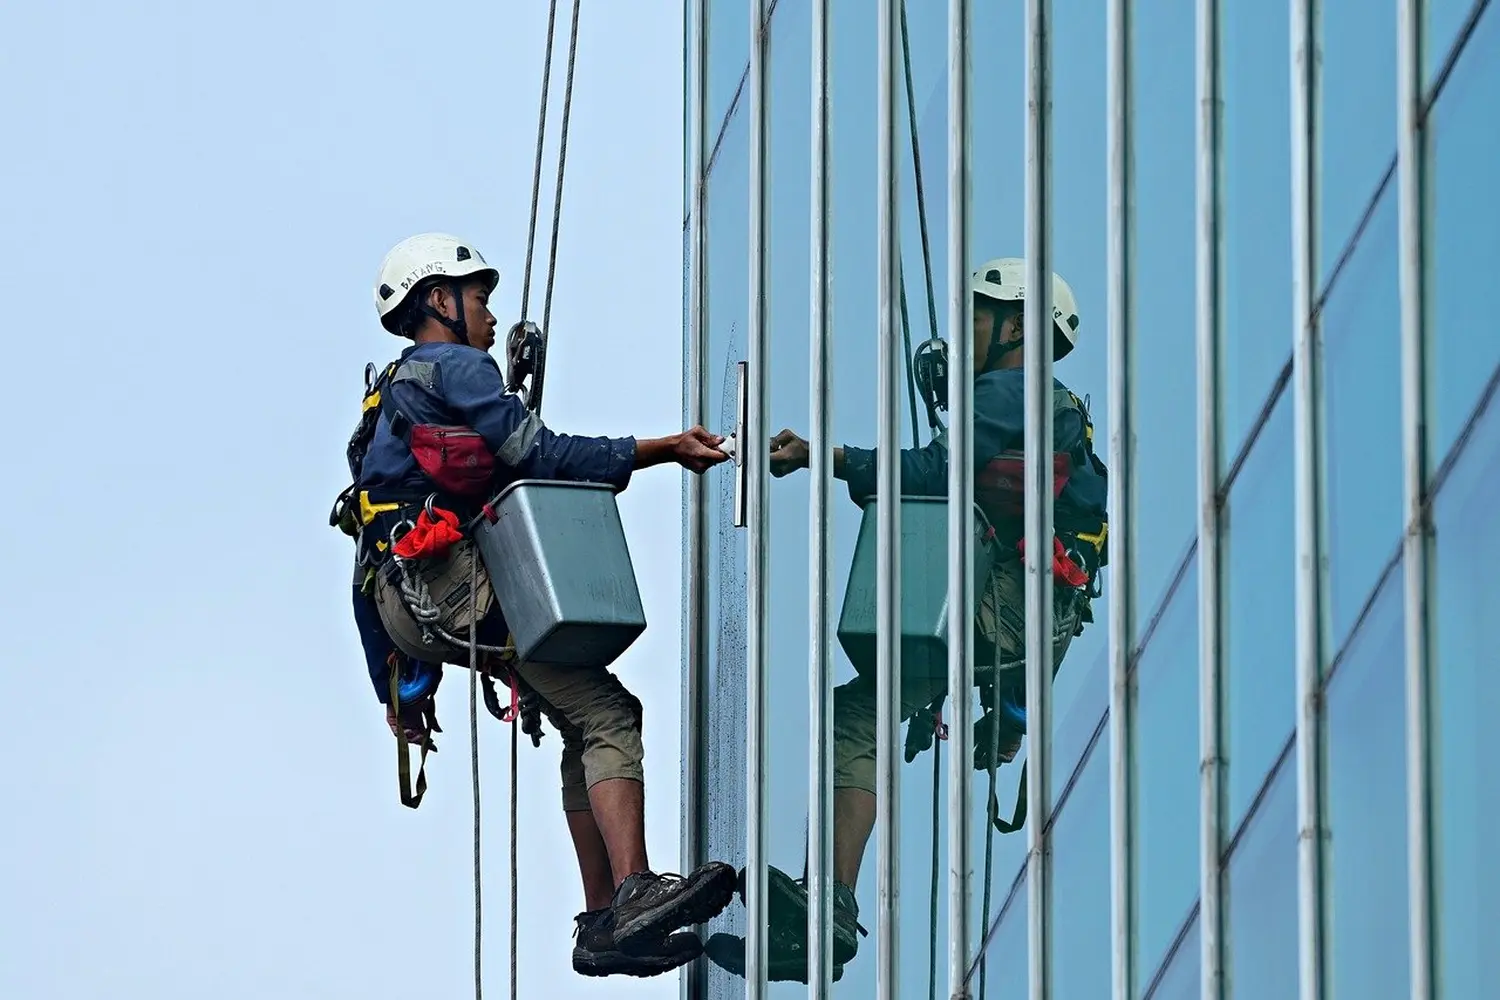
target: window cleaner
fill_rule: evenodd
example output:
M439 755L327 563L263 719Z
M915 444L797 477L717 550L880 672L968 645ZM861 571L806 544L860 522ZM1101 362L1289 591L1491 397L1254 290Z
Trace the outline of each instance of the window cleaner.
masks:
M1001 818L995 798L993 768L1015 759L1025 733L1023 524L1024 378L1022 371L1025 285L1023 260L1003 257L983 264L971 277L975 316L969 344L974 360L974 442L979 601L976 616L976 677L985 714L976 725L975 767L991 772L990 815L997 831L1012 832L1024 822L1024 796L1009 823ZM837 633L858 676L834 690L833 959L836 977L857 952L859 927L854 889L876 813L875 793L874 542L876 451L846 446L833 449L833 472L865 514ZM931 746L947 690L946 608L947 450L943 434L924 446L904 449L900 456L903 539L901 592L903 641L901 719L910 722L906 759ZM1098 595L1097 574L1105 563L1107 469L1094 453L1087 404L1058 381L1053 395L1055 448L1054 661L1059 667L1073 639L1093 618L1089 602ZM807 884L772 867L769 873L769 978L806 982ZM1063 279L1053 274L1054 321L1050 333L1056 360L1076 348L1080 320L1073 295ZM946 407L946 349L928 342L914 356L913 377L929 399ZM788 429L771 439L770 473L779 479L809 465L808 443ZM743 967L743 938L715 934L706 949L715 962L731 969Z
M736 875L728 864L708 863L685 877L651 871L645 846L640 702L603 663L539 664L520 656L496 581L545 549L505 551L493 536L481 546L475 539L507 496L528 496L545 503L550 485L625 490L636 470L672 462L699 474L726 460L720 437L700 428L656 439L581 437L553 432L538 414L545 331L518 323L507 338L512 370L507 381L490 353L497 323L487 304L501 277L472 244L445 233L426 233L399 242L382 261L373 297L383 329L413 342L382 370L367 368L363 413L347 450L352 483L340 496L329 521L355 537L354 608L370 675L400 745L415 736L425 755L431 748L433 696L444 664L470 663L473 674L506 679L513 692L509 713L487 696L492 713L512 722L526 697L562 736L562 799L582 875L586 909L575 918L574 969L583 975L659 975L696 958L703 948L695 935L681 929L709 920L729 904Z

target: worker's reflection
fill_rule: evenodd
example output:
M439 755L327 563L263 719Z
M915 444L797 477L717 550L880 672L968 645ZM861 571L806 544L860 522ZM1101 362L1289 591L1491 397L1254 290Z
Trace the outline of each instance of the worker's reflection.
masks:
M995 529L997 560L987 580L976 582L976 678L985 712L975 727L975 766L982 769L1014 760L1025 732L1024 661L1025 630L1022 549L1024 410L1023 350L1024 262L1014 258L986 262L973 276L973 319L975 499ZM1083 402L1058 381L1053 396L1056 482L1054 572L1054 665L1060 664L1076 634L1092 619L1090 603L1104 555L1107 492L1105 468L1092 451L1092 431ZM854 889L876 817L876 678L858 664L859 675L834 690L833 964L835 980L856 954L861 933ZM797 880L772 866L769 872L769 980L807 981L807 873ZM909 761L931 744L948 683L943 672L904 673L900 694L900 719L910 722L904 758ZM901 492L906 495L945 496L948 478L946 441L940 438L924 447L903 450L900 457ZM876 494L876 454L872 449L834 448L833 472L857 503ZM1054 358L1064 358L1076 346L1079 320L1071 289L1054 274ZM781 478L809 465L808 443L789 430L771 439L770 473ZM705 947L715 962L743 971L744 939L717 934ZM902 580L902 586L945 586L945 582Z

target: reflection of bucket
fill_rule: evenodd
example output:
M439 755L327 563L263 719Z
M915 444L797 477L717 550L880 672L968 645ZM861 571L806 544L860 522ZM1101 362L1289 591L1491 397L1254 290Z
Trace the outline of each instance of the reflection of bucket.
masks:
M480 519L474 535L498 602L522 662L585 667L611 665L647 627L644 612L613 488L595 483L524 480L509 486L492 504L495 520Z
M948 503L945 497L900 497L901 540L900 581L901 670L904 677L946 677L949 597L947 571L948 535ZM841 646L858 673L874 674L876 661L877 547L877 505L872 497L865 505L837 631ZM974 577L976 589L986 582L995 558L993 543L987 538L990 526L976 507L974 558Z

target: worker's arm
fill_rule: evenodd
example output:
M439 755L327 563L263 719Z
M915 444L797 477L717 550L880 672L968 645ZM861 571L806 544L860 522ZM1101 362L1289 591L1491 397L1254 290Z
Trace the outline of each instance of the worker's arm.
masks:
M637 465L637 443L634 438L585 437L555 433L545 426L539 416L527 410L517 396L505 393L500 370L494 359L483 351L455 351L442 359L440 377L443 398L465 424L479 433L500 462L527 478L606 483L623 491Z
M976 470L984 467L996 454L1024 447L1024 378L1019 370L989 373L976 382L974 393L974 454ZM900 488L903 495L940 496L947 494L947 445L944 437L919 448L902 449L900 456ZM877 450L846 446L834 450L834 476L847 482L850 497L857 502L876 494ZM1054 416L1054 451L1069 452L1082 444L1084 429L1082 415L1072 407ZM773 441L773 448L796 450L796 436L785 432ZM806 454L804 441L798 454Z

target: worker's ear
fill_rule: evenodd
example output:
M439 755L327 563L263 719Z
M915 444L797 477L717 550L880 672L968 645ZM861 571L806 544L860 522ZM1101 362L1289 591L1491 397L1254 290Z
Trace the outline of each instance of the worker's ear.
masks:
M1005 321L1001 331L1001 341L1007 343L1020 340L1024 331L1024 309L1014 309Z
M458 305L454 300L450 287L444 283L438 283L429 288L426 294L426 301L430 307L441 315L455 318L451 313Z

